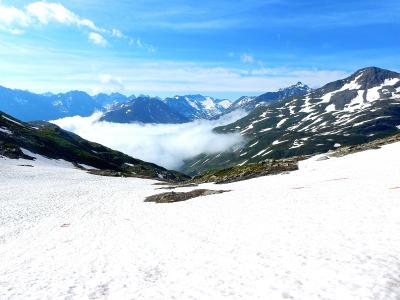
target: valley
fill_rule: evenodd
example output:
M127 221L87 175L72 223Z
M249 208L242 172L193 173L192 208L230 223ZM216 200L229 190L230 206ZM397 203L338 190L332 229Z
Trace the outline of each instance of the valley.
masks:
M329 1L307 0L132 1L0 0L0 300L366 300L400 300L400 39L400 1L344 0Z

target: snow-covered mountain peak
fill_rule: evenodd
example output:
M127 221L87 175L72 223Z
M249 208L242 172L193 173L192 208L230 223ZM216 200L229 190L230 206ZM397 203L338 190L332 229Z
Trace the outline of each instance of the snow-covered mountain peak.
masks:
M213 99L210 97L205 97L204 101L201 102L203 106L206 110L214 110L216 109L216 105L215 104L214 99Z
M302 83L300 80L299 82L296 82L298 83L293 86L297 87L307 87L307 85Z
M397 99L400 95L400 74L395 72L390 71L374 67L362 69L345 79L330 83L319 89L314 92L309 93L306 97L307 109L311 109L311 106L317 107L319 103L327 103L326 111L341 110L353 111L368 106L373 102L378 100ZM310 99L316 98L322 100L319 102L313 101L314 105L310 105Z
M348 84L352 82L360 87L358 88L367 89L378 86L387 85L395 85L400 77L400 74L396 72L383 69L375 67L367 67L369 68L364 68L357 71L352 75L345 79L343 83Z
M231 105L232 103L231 101L227 99L224 99L220 101L219 100L218 105L219 105L223 107L224 109L228 109Z
M399 132L400 124L400 74L395 72L376 68L367 68L358 71L346 78L332 82L320 88L299 96L288 97L281 101L275 101L269 105L253 111L245 117L231 124L217 129L219 133L230 133L237 132L249 139L248 145L232 153L213 155L205 155L198 159L188 162L189 166L194 164L206 170L211 167L219 168L228 162L241 164L258 162L270 158L280 158L327 151L335 149L340 145L350 145L372 140Z
M304 84L300 81L295 84L288 87L279 89L278 91L281 92L294 90L299 91L297 90L306 91L311 91L311 89L308 85Z
M178 113L183 115L187 118L191 120L198 119L209 119L221 114L231 105L231 101L226 99L216 99L212 97L197 94L193 95L187 95L181 96L177 95L173 97L164 99L164 102L173 110Z
M298 83L288 87L279 89L278 91L272 92L268 92L256 97L252 96L243 96L236 100L230 107L227 111L228 112L232 111L236 109L243 109L247 111L251 111L257 107L269 105L274 102L279 101L291 97L298 96L302 96L308 93L312 90L308 85L301 83L303 82L298 82Z

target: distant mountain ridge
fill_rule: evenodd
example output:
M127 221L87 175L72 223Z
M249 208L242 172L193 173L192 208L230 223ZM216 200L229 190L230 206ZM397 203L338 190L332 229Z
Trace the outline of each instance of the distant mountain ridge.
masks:
M242 109L246 111L250 111L254 110L258 106L268 105L274 102L282 100L291 97L304 95L312 90L308 85L298 82L297 84L284 88L282 88L275 92L267 92L259 96L244 96L240 98L234 102L232 104L227 111L228 112L238 109Z
M137 97L133 95L128 97L119 93L113 93L109 94L101 93L93 96L81 91L73 91L55 94L51 93L38 94L27 91L15 89L10 89L0 86L0 110L4 111L24 121L39 120L52 120L77 115L85 117L90 115L97 111L103 111L105 114L102 119L112 122L127 123L133 122L152 123L182 123L191 121L197 119L209 119L217 116L223 113L231 104L230 100L224 99L217 99L200 95L177 96L164 99L142 95Z
M96 109L100 110L103 107L97 103L93 98L86 93L81 91L69 91L71 92L57 94L50 97L53 105L58 111L67 116L79 115L82 116L88 116L92 114Z
M133 122L150 123L162 123L166 124L171 123L175 124L188 122L189 119L178 113L172 111L168 105L164 103L161 99L157 98L141 96L125 103L112 106L100 119L100 121L105 121L119 123L129 123Z
M148 102L143 98L139 103L134 100L113 106L101 119L112 122L125 123L135 122L150 123L183 123L192 121L198 119L214 119L238 109L243 109L249 112L259 106L266 105L282 100L288 97L301 96L312 90L306 85L299 82L289 87L280 89L275 92L268 92L256 97L250 97L244 96L233 102L227 99L216 99L211 97L200 95L191 95L168 97L163 100L159 98L147 97ZM161 102L166 103L166 108L161 103Z
M109 95L105 94L99 94L92 97L85 92L79 91L72 91L64 93L55 94L51 93L38 94L26 91L15 89L10 89L0 86L0 110L4 111L24 121L41 120L49 120L78 115L84 117L89 116L98 110L105 111L110 105L114 105L118 103L125 102L135 96L129 98L119 93L113 93Z
M94 96L93 97L93 98L97 104L104 108L108 109L114 105L116 105L119 103L123 103L136 98L136 96L134 95L128 97L120 93L113 93L109 94L103 93L101 93Z
M102 93L93 96L81 91L73 91L55 94L51 93L37 94L27 91L0 87L0 109L25 121L36 120L52 120L77 115L85 117L89 116L96 111L102 111L104 114L101 120L120 123L130 123L134 122L149 123L184 123L199 119L214 119L238 109L243 109L249 112L261 105L266 105L290 96L301 95L310 90L309 86L299 83L290 87L282 89L276 92L269 92L257 97L242 97L233 103L227 99L218 99L200 94L169 97L164 99L142 95L137 97L133 95L128 97L119 93L106 94Z
M326 152L342 146L361 144L396 134L400 132L400 73L374 67L370 67L359 70L347 78L329 83L319 89L313 90L302 96L296 96L264 106L258 107L245 117L231 124L215 129L216 132L223 133L239 132L246 140L246 144L232 152L220 153L213 155L203 154L187 162L183 170L188 173L203 171L215 168L224 168L241 164L262 162L267 159L277 159Z
M100 120L119 123L127 123L138 122L145 123L176 124L189 122L198 119L211 119L220 115L230 106L231 102L225 99L216 99L201 95L187 95L185 96L176 96L163 99L156 97L142 96L124 103L112 106L104 115Z
M198 95L193 95L177 96L170 98L164 99L164 102L176 112L178 112L186 117L190 120L199 119L209 119L217 116L225 112L230 106L232 104L230 100L224 99L217 99L210 97L197 94Z

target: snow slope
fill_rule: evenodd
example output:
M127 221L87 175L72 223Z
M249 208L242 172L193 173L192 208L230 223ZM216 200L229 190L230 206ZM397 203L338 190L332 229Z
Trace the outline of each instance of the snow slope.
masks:
M209 196L171 204L143 203L144 197L156 193L154 181L131 178L117 178L97 177L61 164L54 164L43 160L39 162L0 160L0 299L308 299L400 299L400 204L400 142L380 149L324 160L321 155L301 163L299 171L290 174L266 177L224 185L207 184L203 187L233 190L228 193ZM35 167L24 167L20 164L31 164Z

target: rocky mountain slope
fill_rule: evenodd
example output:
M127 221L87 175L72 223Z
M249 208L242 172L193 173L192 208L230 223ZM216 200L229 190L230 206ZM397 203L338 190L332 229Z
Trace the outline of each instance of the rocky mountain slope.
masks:
M309 156L296 156L290 158L265 160L257 163L251 163L236 165L235 166L223 169L207 171L192 178L188 181L171 187L172 188L190 186L195 186L202 183L213 182L217 184L234 182L264 176L286 173L297 170L299 162L303 161L309 158ZM336 157L340 157L356 153L374 149L379 149L386 145L400 142L400 133L380 139L377 139L371 142L356 145L339 147L339 148L326 154L321 154L322 156L316 159L319 161L325 160Z
M170 109L168 105L164 103L161 99L144 96L139 97L121 105L115 105L100 118L101 121L105 121L119 123L130 123L134 122L149 123L182 123L189 122L190 119L181 114Z
M230 112L237 109L243 109L247 111L253 111L256 107L268 105L274 102L282 100L290 97L301 96L306 94L311 91L310 87L300 82L296 84L285 88L280 89L275 92L268 92L256 97L244 96L233 102L231 106L227 109L226 113Z
M139 122L144 123L183 123L192 121L196 119L211 119L222 114L231 104L229 100L220 100L200 95L188 95L186 96L177 96L170 98L162 99L157 97L141 96L126 103L112 106L104 115L101 120L112 122L123 123Z
M94 111L99 110L103 108L100 103L96 102L95 99L86 93L81 91L69 91L71 92L57 94L57 95L48 96L49 100L58 113L63 116L72 116L76 115L85 116L90 116ZM34 115L30 120L41 120L39 119L35 119Z
M330 83L301 97L292 97L273 103L266 107L259 107L245 117L232 124L215 129L219 133L240 132L246 139L244 147L239 147L232 153L220 153L216 155L210 155L204 154L186 163L184 170L190 173L240 164L259 162L269 158L283 158L325 152L346 145L360 144L398 133L400 129L400 74L395 72L374 67L370 67L358 71L347 78Z
M108 109L114 105L115 105L126 102L135 98L137 98L133 95L129 97L128 97L120 93L113 93L109 94L102 93L95 95L93 98L97 104L104 108Z
M170 98L166 98L164 101L173 111L182 115L190 120L201 119L210 119L222 114L229 108L231 104L230 100L215 99L211 97L207 97L202 95L188 95L184 96L177 96Z
M32 159L31 153L47 157L53 159L61 159L72 163L79 167L86 169L93 169L91 172L101 175L126 176L153 178L175 181L179 181L187 178L186 176L178 172L167 170L159 166L136 159L117 151L110 149L99 144L87 141L74 134L64 130L55 125L45 122L39 122L25 123L6 114L0 111L0 156L4 156L15 159L19 158Z

